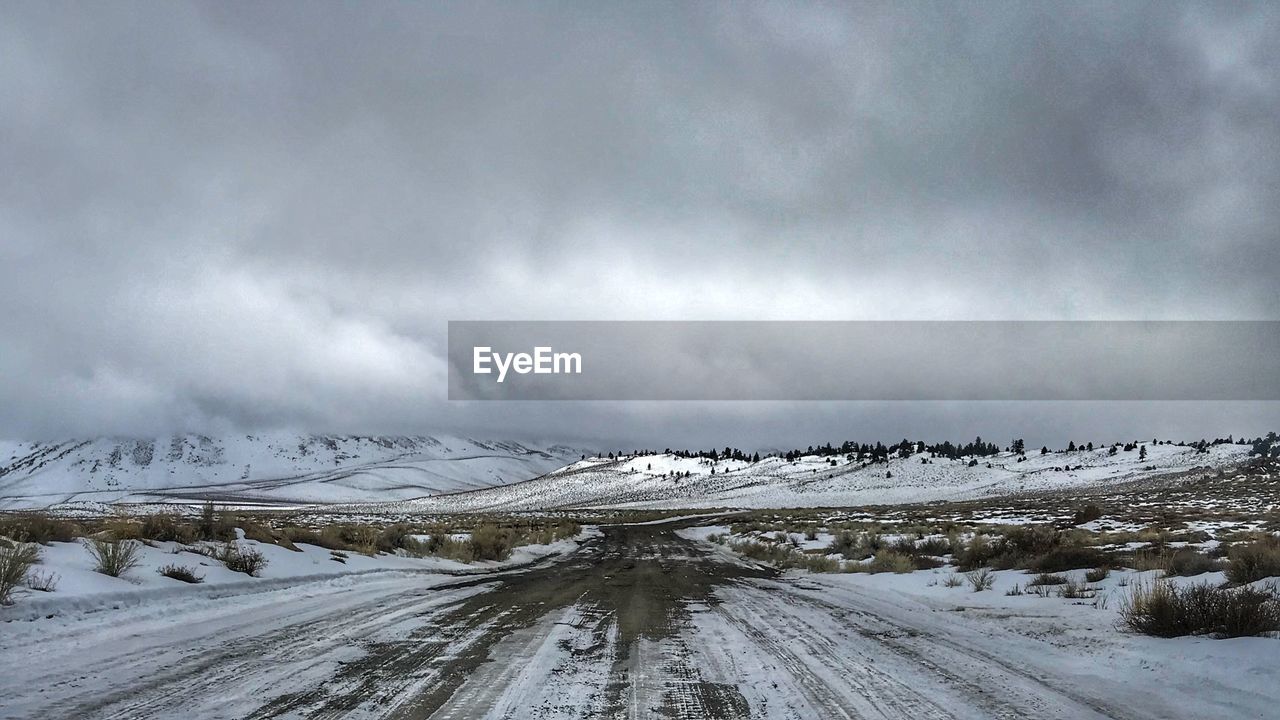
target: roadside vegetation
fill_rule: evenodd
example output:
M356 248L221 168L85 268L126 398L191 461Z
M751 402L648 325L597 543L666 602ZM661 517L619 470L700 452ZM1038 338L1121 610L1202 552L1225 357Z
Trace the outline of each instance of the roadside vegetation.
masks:
M1274 584L1259 588L1245 586L1236 588L1216 587L1206 584L1179 586L1169 582L1159 580L1135 586L1121 609L1122 626L1134 632L1167 638L1191 635L1206 635L1225 638L1264 635L1280 631L1280 598Z
M86 548L96 563L96 571L112 577L119 577L137 566L139 561L140 545L134 540L106 540L98 538L91 538L86 543Z
M1243 466L1183 479L1183 484L1142 486L1092 498L1052 496L910 506L748 512L734 514L727 531L709 538L744 556L782 568L814 572L905 573L922 570L937 574L928 584L980 593L994 588L1000 572L1002 595L1056 598L1105 610L1115 597L1118 629L1163 637L1190 635L1225 637L1256 635L1280 637L1280 511L1280 467L1273 458L1262 458ZM1009 572L1026 577L1010 584Z
M232 571L257 578L268 565L268 557L253 543L274 545L299 553L301 543L328 549L332 561L344 565L353 553L371 556L386 554L420 558L437 557L466 563L507 560L518 546L550 543L579 535L582 527L571 517L468 516L413 522L379 522L356 517L356 521L282 513L231 511L208 503L186 510L174 509L137 515L122 511L108 517L64 518L41 512L0 513L0 604L10 604L14 590L22 587L45 592L56 592L58 575L38 568L42 547L58 543L80 543L96 571L111 577L128 577L139 565L144 546L167 547L174 553L192 552L217 562ZM173 562L155 569L160 575L195 585L205 579L194 567Z
M33 565L39 562L40 556L38 546L32 543L5 541L0 546L0 605L7 605L11 603L11 593L27 579Z
M157 571L160 575L192 584L197 584L203 582L203 576L199 574L194 567L174 564L169 564L158 568Z

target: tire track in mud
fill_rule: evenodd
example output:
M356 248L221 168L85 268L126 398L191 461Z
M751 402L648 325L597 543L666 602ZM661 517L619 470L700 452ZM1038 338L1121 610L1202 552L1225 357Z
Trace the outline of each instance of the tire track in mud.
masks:
M1022 708L1009 717L1027 717L1029 709L1042 713L1049 710L1046 699L1054 697L1056 706L1069 708L1064 717L1076 718L1089 716L1119 720L1141 717L1071 689L1062 687L997 654L983 650L981 641L965 642L959 638L970 633L951 625L948 634L894 620L892 608L883 608L884 600L861 594L856 596L866 607L858 609L840 605L806 593L802 595L788 593L783 596L793 606L805 604L845 620L854 619L849 625L865 636L943 677L978 700L989 693L986 688L996 686L1022 703ZM953 667L981 668L985 675L977 679L956 672ZM880 605L884 612L874 612L875 605Z
M95 667L79 669L82 676L134 667L139 676L153 669L147 666L163 665L157 673L141 683L130 684L87 702L78 703L66 709L68 717L134 718L186 712L201 698L214 698L246 680L270 688L271 668L287 667L294 676L322 664L336 661L327 654L356 648L363 637L406 623L417 622L422 615L460 602L465 595L485 590L483 586L467 587L471 582L450 586L438 586L428 591L417 589L365 599L355 606L334 605L334 598L320 598L306 611L288 603L272 609L267 617L255 617L255 621L274 629L210 650L208 637L200 637L179 641L178 646L153 647L111 657Z
M602 536L585 544L573 558L561 564L495 578L498 588L465 599L404 637L367 645L365 656L343 665L324 687L280 697L261 708L252 717L385 717L406 720L463 717L599 717L742 718L747 704L734 687L704 682L682 647L681 635L687 628L689 603L706 602L715 588L742 577L772 577L772 570L722 561L707 550L675 536L670 527L617 526L605 528ZM524 676L507 665L536 651L555 619L567 613L582 618L582 629L594 638L558 664L538 668L550 690L523 678L521 687L499 693L484 683L513 683ZM576 684L593 696L589 705L579 708L543 699L556 696L556 687Z
M442 578L440 573L377 572L347 577L349 584L334 586L325 579L219 599L217 595L185 601L148 604L124 611L91 613L70 624L53 626L40 633L27 632L4 647L5 652L39 659L40 666L18 666L19 673L8 672L2 684L18 683L8 701L0 704L0 718L51 717L102 718L172 717L187 714L243 718L268 699L287 691L320 684L337 667L361 654L365 642L426 623L425 617L448 609L466 597L497 587L496 579L511 573L548 566L555 558L547 557L521 567L461 572L459 579ZM176 622L191 613L189 623Z
M779 701L789 694L804 698L788 706L791 717L808 717L814 711L825 717L1122 718L1134 717L1131 708L1117 708L1036 675L1034 671L981 649L981 641L967 642L966 632L952 626L958 637L948 637L927 622L918 626L894 618L902 613L886 599L863 596L844 597L856 606L841 605L816 596L830 588L806 587L802 581L790 578L777 582L754 583L725 594L723 603L706 611L712 619L699 624L695 634L735 634L755 652L779 660L782 670L793 679L792 688L779 688ZM762 675L762 668L731 668L719 672Z
M735 596L730 609L722 605L709 610L729 625L759 654L777 663L779 671L791 678L790 686L803 697L807 708L795 708L795 717L811 716L814 712L825 718L889 717L942 719L955 717L950 711L894 675L881 669L876 657L855 643L836 643L831 636L839 632L837 627L817 627L780 613L773 593L763 594L754 587L734 588Z

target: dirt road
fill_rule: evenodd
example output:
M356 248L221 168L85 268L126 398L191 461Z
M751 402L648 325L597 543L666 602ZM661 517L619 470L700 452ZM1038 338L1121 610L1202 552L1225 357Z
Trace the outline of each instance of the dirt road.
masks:
M479 577L457 578L397 572L302 584L247 596L127 608L41 630L38 623L0 629L6 670L0 681L0 718L652 718L1145 718L1190 716L1178 693L1089 671L1069 649L1012 635L886 594L833 586L819 576L788 576L737 560L720 547L680 538L672 525L613 526L560 562ZM1251 717L1269 707L1265 699L1235 692L1216 705L1196 704L1195 716Z

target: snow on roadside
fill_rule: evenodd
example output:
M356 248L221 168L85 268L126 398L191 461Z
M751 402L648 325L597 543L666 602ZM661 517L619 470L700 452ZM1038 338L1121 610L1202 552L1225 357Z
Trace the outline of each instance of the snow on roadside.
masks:
M813 573L788 569L778 580L717 591L719 603L695 609L690 648L715 648L699 654L704 677L714 683L736 678L753 712L763 717L822 714L822 707L812 707L808 678L828 672L847 655L869 654L878 673L875 687L891 695L895 682L919 669L902 663L894 647L919 644L926 657L960 648L965 652L953 669L964 676L964 661L981 665L994 658L1009 666L1060 678L1063 697L1045 699L1069 716L1077 699L1100 696L1141 702L1161 717L1265 717L1278 699L1280 644L1268 636L1221 639L1202 637L1157 638L1124 631L1120 623L1123 605L1135 588L1151 585L1161 572L1114 569L1101 581L1085 583L1085 569L1053 573L1094 590L1081 598L1060 597L1060 585L1047 585L1039 595L1031 584L1038 574L1020 570L991 571L993 588L975 592L964 573L946 567L905 573ZM758 612L752 605L765 590L788 592L797 598L786 618ZM788 648L787 673L780 675L765 646L779 636L799 639ZM966 703L953 695L962 685L933 687L927 697L950 711ZM1220 585L1226 580L1221 571L1166 579L1177 586ZM683 538L708 542L711 535L729 536L724 525L677 530ZM1017 699L1016 684L995 690L1003 700ZM839 638L840 653L826 654L823 638ZM860 696L856 693L839 701L856 707ZM866 639L886 638L885 648ZM711 545L721 552L731 552L722 545ZM901 695L910 697L910 682Z
M240 538L237 543L242 550L257 550L268 560L257 578L230 570L221 562L198 552L194 547L172 542L139 543L138 565L116 578L98 572L85 540L40 546L41 560L32 570L53 574L57 584L52 592L42 592L23 587L14 590L12 607L0 607L0 621L31 619L60 613L87 612L150 601L154 599L179 597L202 588L226 589L229 595L263 590L326 578L384 572L436 573L454 575L526 564L547 556L568 553L585 540L601 533L595 526L585 526L577 536L545 544L526 545L515 548L507 560L466 563L443 558L380 554L372 557L353 552L337 552L300 542L298 552L272 544ZM195 585L161 575L158 569L169 565L186 566L204 579ZM202 543L206 547L217 548L220 544Z

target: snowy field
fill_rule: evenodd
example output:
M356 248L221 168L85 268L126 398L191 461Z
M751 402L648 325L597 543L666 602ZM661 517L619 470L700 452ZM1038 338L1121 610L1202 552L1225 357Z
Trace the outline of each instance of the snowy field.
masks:
M1280 538L1280 465L1227 445L1204 452L1162 444L1140 454L1101 450L951 462L831 463L830 459L716 463L661 455L579 461L535 481L424 501L265 510L250 508L126 515L120 505L81 504L57 514L0 514L0 534L82 535L39 545L39 559L0 615L0 718L785 718L1117 718L1130 719L1271 718L1280 701ZM551 510L449 515L437 502L506 493L531 486L570 488L578 500L625 481L652 492L665 481L666 500L620 501L616 509ZM1133 607L1156 588L1257 601L1227 622L1221 612L1177 632L1135 630ZM660 510L697 483L743 494L759 498L901 498L903 502L706 510L724 502L710 494L686 509ZM87 546L114 535L144 538L136 565L115 578L103 574ZM462 561L499 528L520 545L503 561ZM263 555L257 577L233 571L227 548ZM907 503L896 484L952 500ZM160 573L170 565L183 565L202 581L193 585ZM155 527L186 540L156 539ZM164 505L129 507L152 513Z
M983 590L947 580L957 574L950 566L899 573L816 573L777 569L748 559L714 536L733 534L727 518L610 526L536 553L544 558L525 567L471 567L463 578L441 572L454 567L382 556L325 574L314 571L332 561L316 547L287 559L271 547L278 575L238 582L210 569L207 584L172 589L147 581L123 592L77 575L75 593L35 609L32 597L2 611L0 718L335 718L911 718L1270 718L1280 698L1280 652L1275 638L1147 637L1117 627L1124 599L1132 588L1154 581L1160 571L1115 568L1080 599L1027 592L1028 572L998 569ZM56 548L50 557L63 569L78 563L70 548ZM1217 571L1175 583L1219 583L1224 575ZM816 552L840 530L804 541ZM149 565L173 557L156 547ZM1061 573L1076 581L1084 570Z
M844 457L804 456L793 461L771 456L756 462L683 458L668 454L634 456L612 460L589 458L526 482L389 504L390 508L414 512L464 512L534 510L591 507L658 509L836 507L974 499L1113 486L1174 474L1227 467L1247 459L1250 446L1231 444L1209 446L1204 454L1193 448L1164 443L1145 445L1145 458L1140 449L1111 453L1107 448L1074 452L1028 453L1023 460L1008 452L985 458L933 459L926 463L925 457L893 458L886 463L866 463Z
M994 588L979 593L941 585L942 570L906 574L792 575L770 583L717 593L715 604L694 608L691 633L682 641L708 682L731 682L742 688L748 707L759 709L758 717L853 717L947 718L1056 717L1264 718L1273 711L1280 674L1276 639L1242 638L1226 641L1199 638L1161 639L1117 632L1117 608L1125 591L1119 583L1140 581L1137 573L1117 572L1100 587L1110 604L1031 595L1008 596L1004 593L1027 579L1018 571L997 571ZM775 597L779 592L787 598L783 613Z
M245 539L241 530L235 543L242 551L261 553L266 564L253 577L230 569L221 561L201 552L221 549L222 543L203 542L188 544L166 541L137 542L137 565L117 578L98 572L86 538L70 542L52 542L39 548L40 558L35 570L52 581L52 589L39 591L21 585L14 591L11 607L0 607L0 622L84 613L156 602L186 603L193 598L221 598L300 586L315 581L358 583L362 576L389 573L460 575L499 568L525 565L544 557L567 552L599 531L587 527L577 538L519 546L503 561L465 562L435 557L413 557L382 552L372 556L350 551L336 551L299 542L294 551L274 544ZM197 583L189 583L159 574L160 569L169 566L189 567L201 580ZM466 540L466 533L454 533L454 540Z

